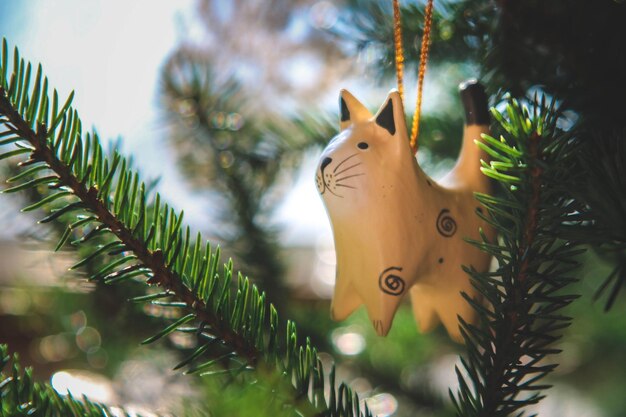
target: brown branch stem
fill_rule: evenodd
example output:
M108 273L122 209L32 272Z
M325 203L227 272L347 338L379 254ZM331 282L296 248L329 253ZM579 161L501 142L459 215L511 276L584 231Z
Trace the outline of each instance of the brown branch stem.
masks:
M254 346L250 346L241 336L228 327L222 325L220 319L208 310L206 304L195 294L183 284L181 277L167 266L161 250L152 251L139 239L112 213L98 196L98 191L95 187L87 188L72 172L70 168L60 161L48 145L47 138L47 129L45 125L39 125L36 133L11 104L4 89L0 87L0 111L14 127L18 135L30 143L34 148L30 158L34 161L45 162L59 177L59 183L70 188L75 196L79 198L97 217L99 222L106 226L128 249L134 252L140 262L153 272L153 276L147 280L147 284L154 284L171 293L186 304L188 310L195 314L197 318L208 325L215 336L234 348L233 350L241 357L246 359L249 365L255 366L260 356L260 352Z

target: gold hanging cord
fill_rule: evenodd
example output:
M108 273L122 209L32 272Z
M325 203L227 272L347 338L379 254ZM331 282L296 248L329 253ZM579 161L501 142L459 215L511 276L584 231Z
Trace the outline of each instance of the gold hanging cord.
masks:
M419 134L419 124L421 111L423 83L429 51L433 9L433 0L427 0L425 11L424 31L421 44L418 76L417 97L415 111L413 117L410 141L410 145L414 152L417 153L417 141ZM402 34L399 3L399 0L393 0L394 30L395 58L398 90L403 101L404 101L404 88L403 84L404 66L404 55L402 41Z

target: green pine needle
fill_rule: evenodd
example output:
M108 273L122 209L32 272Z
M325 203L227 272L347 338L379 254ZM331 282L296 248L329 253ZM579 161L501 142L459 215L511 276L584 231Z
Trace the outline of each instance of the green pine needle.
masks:
M324 372L316 351L307 340L304 344L298 340L295 324L287 322L287 345L283 345L276 310L266 300L266 296L238 272L236 282L232 279L234 271L232 260L222 264L219 246L214 249L198 235L183 225L183 213L177 213L146 185L125 157L114 150L109 154L104 150L96 133L84 133L77 111L72 108L73 91L61 107L57 92L53 89L52 100L47 94L47 82L39 66L31 89L31 66L20 58L16 48L13 54L13 69L9 72L8 48L4 40L0 72L0 128L11 132L7 143L19 147L0 154L0 159L28 157L18 165L40 164L52 172L50 176L38 177L39 168L18 174L23 183L7 191L37 190L42 197L27 210L43 210L46 214L42 222L59 222L65 226L57 250L70 239L73 246L91 248L90 253L71 268L79 268L98 260L101 266L91 277L106 283L124 282L148 277L146 282L161 287L161 294L137 298L134 302L152 302L166 293L171 299L161 307L182 310L185 315L142 343L153 342L194 322L200 335L221 341L228 351L208 349L197 351L189 361L179 366L194 370L198 363L224 364L225 369L211 372L227 372L233 375L262 366L264 370L273 369L293 386L293 396L284 400L297 409L302 406L317 415L334 416L371 416L369 409L361 410L359 397L343 384L326 386L336 401L328 404L324 399ZM228 364L221 362L227 354Z
M557 113L552 104L532 103L532 111L515 100L511 100L503 113L493 113L506 133L499 141L485 134L483 147L494 160L483 165L482 172L499 182L501 190L498 196L476 195L489 214L482 217L497 230L499 238L490 242L483 233L481 242L469 242L495 257L498 263L497 271L482 273L470 268L464 268L486 305L464 295L477 314L479 326L461 320L461 330L467 346L466 356L461 360L466 376L457 368L460 387L456 395L450 394L459 417L503 417L522 414L525 407L539 402L544 397L537 392L550 388L548 384L539 383L557 366L546 362L546 356L560 352L552 346L572 320L559 312L577 297L567 292L567 286L576 281L571 275L577 267L577 259L584 250L576 243L559 239L554 227L575 222L576 208L571 202L564 179L573 178L570 149L573 145L566 135L556 128Z
M22 369L17 354L9 355L7 345L0 345L0 416L39 416L62 417L98 417L115 415L106 405L95 403L84 397L80 399L75 399L71 395L63 396L59 394L48 384L41 384L33 381L30 368Z

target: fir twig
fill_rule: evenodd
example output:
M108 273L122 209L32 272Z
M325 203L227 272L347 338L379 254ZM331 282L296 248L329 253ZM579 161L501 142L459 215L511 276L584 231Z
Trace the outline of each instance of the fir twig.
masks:
M626 215L626 176L622 175L626 167L626 130L621 129L607 134L597 134L589 137L582 152L578 153L582 171L586 175L580 180L584 185L577 190L577 199L585 204L581 211L581 218L587 221L585 227L575 229L579 239L592 246L603 259L612 265L611 271L594 295L595 300L606 295L605 312L611 309L620 292L626 285Z
M167 118L171 122L172 132L170 136L180 168L192 185L199 185L220 194L218 208L223 230L229 230L219 237L234 255L238 262L254 279L255 284L262 289L271 288L266 296L280 311L287 299L287 289L284 284L284 269L276 243L276 231L264 220L284 195L285 187L276 185L286 172L296 169L306 150L319 145L335 133L330 124L311 118L302 120L284 117L280 119L245 110L250 105L242 93L242 86L233 79L222 82L213 69L212 63L199 52L184 46L169 58L162 71L161 93Z
M79 417L98 417L114 415L106 405L95 403L86 398L76 399L70 394L65 397L57 393L50 385L34 382L31 369L22 369L17 354L9 355L7 345L0 345L0 416L14 417L21 416ZM118 410L124 415L128 415L122 410Z
M203 368L209 375L214 365L224 366L235 374L250 369L274 370L286 377L295 390L290 406L308 414L329 415L362 415L359 398L343 383L336 389L333 378L330 385L331 398L327 402L324 396L325 376L317 351L307 340L304 344L298 340L295 323L286 322L286 344L281 343L278 315L274 308L248 279L239 274L234 289L232 284L233 266L230 261L219 270L220 251L204 243L200 235L193 239L189 228L182 227L183 213L178 214L155 195L153 205L148 204L147 187L130 167L127 159L114 152L112 158L107 157L96 134L83 136L81 122L76 111L71 108L72 94L60 108L56 91L49 97L47 91L48 83L39 65L33 89L29 91L31 66L21 59L16 48L13 54L13 73L8 77L8 44L3 40L2 58L0 70L0 125L7 130L0 133L4 144L15 144L18 149L0 154L0 158L10 158L28 154L28 159L20 163L23 168L42 164L46 168L19 174L25 182L12 187L16 190L47 186L49 191L43 195L41 205L50 212L42 221L67 219L71 231L63 235L61 244L74 235L79 235L73 244L82 245L98 236L107 238L108 242L78 264L83 265L89 258L110 256L101 269L91 277L109 283L147 277L147 283L159 286L164 293L163 302L148 297L138 301L159 303L166 307L182 309L185 315L145 342L157 340L191 322L198 335L206 335L209 341L199 346L186 363L189 369ZM245 364L235 363L229 358L241 358ZM366 405L363 415L370 415ZM64 193L62 197L52 198L58 193ZM220 340L222 344L213 344L214 339Z
M472 242L493 255L500 265L495 273L480 273L472 269L465 269L471 276L472 283L488 303L487 309L467 297L479 315L480 327L461 321L461 328L469 351L463 361L466 376L457 368L460 388L456 396L451 394L459 416L501 417L525 414L521 409L542 400L541 391L550 387L539 382L558 365L545 363L546 356L558 353L559 349L552 347L571 320L560 311L577 297L563 292L574 280L570 275L577 267L576 258L583 250L575 243L558 239L561 227L576 217L567 187L572 155L572 141L555 127L558 114L553 105L536 101L530 111L515 100L511 100L504 114L492 112L506 134L498 140L488 136L484 138L493 162L483 164L482 172L500 182L503 191L499 197L480 195L476 196L490 214L484 217L499 233L498 242Z

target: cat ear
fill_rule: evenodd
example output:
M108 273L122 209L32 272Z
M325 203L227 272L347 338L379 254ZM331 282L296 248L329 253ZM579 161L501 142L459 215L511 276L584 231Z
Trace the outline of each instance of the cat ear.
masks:
M375 116L375 120L376 124L385 129L392 136L398 135L402 138L407 138L407 133L403 105L399 92L395 88L389 92L389 93L384 103Z
M340 109L341 113L340 128L341 132L356 122L368 120L372 117L370 111L364 106L350 93L343 88L340 93Z

